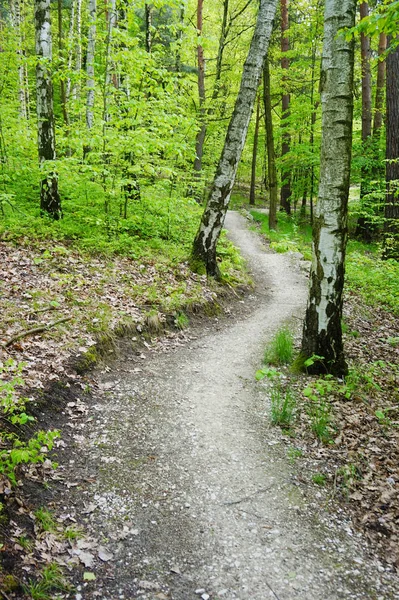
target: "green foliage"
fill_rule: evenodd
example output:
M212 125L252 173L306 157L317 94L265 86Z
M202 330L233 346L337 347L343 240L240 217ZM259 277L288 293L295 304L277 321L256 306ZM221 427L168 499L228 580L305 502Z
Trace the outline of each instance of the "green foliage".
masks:
M316 473L312 475L312 480L316 485L323 486L326 484L326 477L324 474L320 473Z
M27 585L23 586L26 594L33 600L54 600L61 597L60 593L72 591L70 587L66 582L59 566L52 562L50 565L46 566L35 580L31 580Z
M281 372L274 368L270 367L266 367L266 368L261 369L256 372L255 377L256 381L259 381L265 378L271 379L275 379L281 375Z
M277 365L288 364L292 362L293 354L293 338L292 334L288 328L284 327L276 333L266 348L264 359L265 363L273 364Z
M188 327L189 324L189 320L186 314L182 312L179 312L175 317L175 324L178 329L182 330Z
M311 428L320 441L327 444L331 441L333 429L333 423L331 406L328 399L328 395L333 391L335 382L332 379L332 377L327 375L314 381L301 392L308 400L306 411L310 420Z
M347 287L357 293L361 294L367 303L371 306L379 306L384 307L399 316L399 262L393 259L383 260L378 256L378 248L351 241L348 246L348 258L346 266Z
M36 510L34 514L37 521L40 525L43 531L52 532L56 531L56 523L52 513L45 508L41 507Z
M58 431L38 431L26 441L21 439L15 432L7 433L3 431L1 435L2 447L0 451L0 472L9 478L10 482L15 485L18 481L16 472L19 465L23 464L43 462L46 458L46 452L51 450L55 439L60 436ZM9 358L5 363L0 365L0 372L3 378L0 384L0 410L4 418L8 420L14 425L22 426L35 420L25 413L25 408L28 399L19 396L17 388L23 385L24 381L21 375L24 365Z
M311 249L312 233L311 226L302 219L300 215L296 215L289 217L283 212L278 213L278 224L276 230L269 230L268 223L268 215L254 211L250 212L256 222L261 223L261 231L270 242L270 247L277 252L282 253L290 251L302 253L306 260L311 260Z
M291 463L294 463L296 459L303 457L303 452L301 449L293 447L289 447L287 451L287 456Z
M271 388L271 393L270 397L271 401L271 420L272 424L280 426L285 429L289 428L295 416L296 399L293 391L277 384Z

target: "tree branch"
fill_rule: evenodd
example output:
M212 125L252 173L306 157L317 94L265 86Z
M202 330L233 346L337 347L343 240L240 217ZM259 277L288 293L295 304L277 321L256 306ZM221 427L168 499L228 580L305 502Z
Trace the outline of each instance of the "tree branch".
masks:
M36 327L28 330L22 331L16 334L11 338L2 345L6 348L13 344L15 342L22 338L47 331L52 328L59 324L63 323L72 319L72 317L65 317L63 318L48 324L43 324Z

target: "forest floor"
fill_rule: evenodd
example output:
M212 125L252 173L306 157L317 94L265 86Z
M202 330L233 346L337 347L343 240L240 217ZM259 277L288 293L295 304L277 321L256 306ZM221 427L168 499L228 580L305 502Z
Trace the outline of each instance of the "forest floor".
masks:
M305 307L307 284L305 271L298 256L269 252L241 215L230 212L226 224L230 236L246 258L255 283L253 292L232 304L230 317L214 317L179 334L171 334L103 365L90 377L91 395L80 385L54 388L49 400L57 396L62 411L51 415L52 426L64 426L58 475L49 479L50 489L43 491L43 499L57 516L52 526L41 532L39 552L61 564L75 562L75 592L60 592L60 596L84 600L172 599L179 600L264 600L271 597L280 600L399 599L399 582L394 569L379 559L343 509L331 510L327 489L310 484L306 477L306 458L300 468L287 455L291 442L278 428L270 427L268 389L254 380L267 342L283 324L298 332ZM61 541L56 529L68 527L70 535ZM25 559L26 572L35 563ZM17 598L10 589L4 597ZM314 442L315 451L320 451L320 444Z

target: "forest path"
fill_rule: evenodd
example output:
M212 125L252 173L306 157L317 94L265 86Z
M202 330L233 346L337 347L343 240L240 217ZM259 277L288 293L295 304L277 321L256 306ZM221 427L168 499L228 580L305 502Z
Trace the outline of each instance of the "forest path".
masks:
M197 598L217 600L293 600L378 599L399 598L382 580L381 565L366 556L360 540L347 524L336 521L314 502L307 501L292 476L295 468L286 458L286 447L278 430L268 425L268 399L253 377L260 364L266 340L289 319L303 316L306 297L306 278L290 256L267 252L256 233L248 230L246 219L236 213L229 213L225 224L230 236L247 259L257 285L251 299L247 304L248 314L208 328L195 337L146 354L139 364L128 357L100 377L99 385L104 391L93 408L94 416L88 424L90 441L82 454L82 467L88 475L96 474L96 481L82 497L90 515L89 525L112 553L113 559L105 562L95 582L82 589L82 597L112 600L132 598L190 600Z

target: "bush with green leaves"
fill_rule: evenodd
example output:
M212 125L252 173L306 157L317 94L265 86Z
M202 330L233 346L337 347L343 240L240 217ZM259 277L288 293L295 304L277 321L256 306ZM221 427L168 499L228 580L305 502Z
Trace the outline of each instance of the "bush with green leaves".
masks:
M27 440L22 440L18 434L14 432L1 431L0 436L2 447L0 454L0 473L7 477L12 484L17 484L17 469L19 465L24 464L43 462L47 456L47 451L51 451L55 439L59 437L59 431L38 431ZM32 422L35 419L24 411L29 399L19 395L17 388L23 386L24 382L22 377L23 363L17 363L13 359L9 359L4 364L0 364L0 374L3 379L0 383L0 408L2 419L20 427Z

